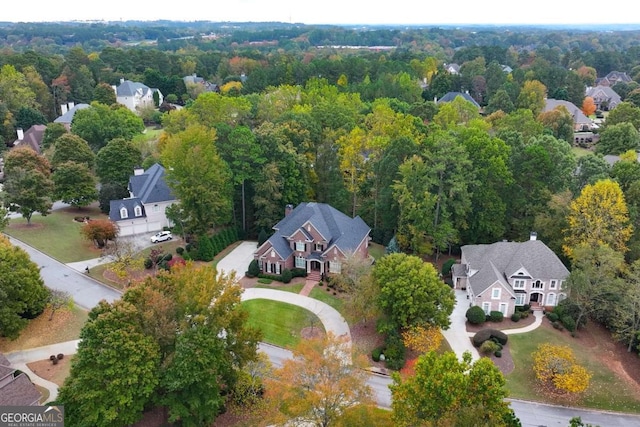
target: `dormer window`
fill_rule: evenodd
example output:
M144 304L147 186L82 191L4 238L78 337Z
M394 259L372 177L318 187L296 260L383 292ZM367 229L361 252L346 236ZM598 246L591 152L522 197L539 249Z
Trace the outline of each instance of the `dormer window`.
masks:
M142 216L142 210L141 206L137 205L134 208L134 214L137 218L138 217Z
M128 218L128 209L127 211L126 207L121 207L120 210L120 217L123 218Z

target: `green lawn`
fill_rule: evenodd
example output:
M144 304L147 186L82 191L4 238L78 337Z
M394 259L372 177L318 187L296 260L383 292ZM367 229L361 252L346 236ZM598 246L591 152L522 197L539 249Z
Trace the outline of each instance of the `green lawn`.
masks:
M577 340L572 339L568 332L562 332L546 328L539 328L530 333L514 335L510 336L508 345L515 364L515 370L506 376L507 386L510 392L510 397L531 400L585 407L596 409L640 413L640 402L634 398L635 393L626 384L622 383L598 356L599 349L586 348ZM593 375L589 388L579 401L550 401L547 396L537 391L535 384L535 376L532 369L532 353L537 350L538 345L546 342L559 345L570 345L579 363L590 371Z
M299 283L295 284L280 284L276 285L270 284L271 285L264 284L260 284L256 285L256 288L262 288L271 289L289 292L299 294L303 287L304 287L304 283Z
M299 342L301 329L312 326L324 329L318 318L312 313L300 307L293 305L276 301L261 299L255 299L242 302L242 306L249 312L249 325L260 329L263 333L262 341L276 345L290 348L295 346Z
M576 158L579 158L593 153L593 151L580 147L575 147L575 146L571 148Z
M333 295L332 291L327 291L325 286L321 287L316 286L312 290L309 296L313 298L323 302L329 305L335 309L339 312L342 312L343 304L343 300Z
M383 245L376 243L371 242L369 245L369 254L375 258L377 260L384 256L385 252L385 248Z
M83 224L73 220L75 216L89 216L96 219L108 217L95 208L85 208L81 210L74 208L57 210L46 216L34 215L31 220L31 225L27 225L26 219L11 219L9 226L5 229L5 233L26 243L64 263L75 262L95 258L101 256L101 251L95 247L93 243L88 241L81 236L80 231Z

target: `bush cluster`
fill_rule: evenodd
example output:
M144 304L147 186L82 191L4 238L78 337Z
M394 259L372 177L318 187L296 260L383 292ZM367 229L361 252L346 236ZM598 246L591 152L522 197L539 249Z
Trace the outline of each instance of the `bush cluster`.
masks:
M520 312L517 311L512 314L511 319L514 322L519 322L521 320L521 316L522 317Z
M502 322L504 317L503 313L499 311L491 311L489 315L489 320L492 322Z
M398 332L394 330L388 333L385 340L385 347L382 353L385 355L385 364L387 368L394 370L399 370L404 367L406 360L406 349L402 337Z
M493 340L502 345L505 346L508 340L508 336L503 332L498 330L492 329L483 329L475 334L472 340L475 347L480 347L484 342L489 340Z
M481 307L477 306L471 306L467 311L465 315L469 323L476 325L480 325L484 323L486 319L486 316L484 312Z
M239 240L241 232L235 227L228 227L218 232L211 237L205 236L200 236L196 245L192 243L188 243L185 247L186 252L190 254L192 260L203 261L207 262L212 260L217 255L230 245Z

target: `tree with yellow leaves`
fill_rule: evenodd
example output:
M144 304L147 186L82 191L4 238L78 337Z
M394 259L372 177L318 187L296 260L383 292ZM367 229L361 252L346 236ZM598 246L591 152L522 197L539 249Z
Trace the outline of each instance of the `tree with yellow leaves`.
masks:
M409 328L402 333L403 342L406 347L419 352L424 353L437 350L442 342L443 337L438 327L418 325Z
M575 249L582 246L594 247L605 245L616 251L624 253L628 250L626 245L632 235L633 230L624 196L618 183L609 179L599 181L592 185L586 185L579 196L571 203L568 219L568 227L563 248L566 255L573 259Z
M577 393L584 392L588 387L592 375L582 366L578 364L571 348L567 346L555 345L549 343L545 343L538 346L538 349L533 354L534 363L533 368L537 379L542 383L546 385L551 385L558 391L569 393Z

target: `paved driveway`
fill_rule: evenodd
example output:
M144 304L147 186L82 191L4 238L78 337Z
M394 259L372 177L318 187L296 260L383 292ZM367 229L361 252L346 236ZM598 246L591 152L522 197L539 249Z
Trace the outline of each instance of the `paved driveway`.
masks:
M257 242L253 241L246 241L243 242L231 252L221 260L218 262L217 267L218 272L224 272L228 274L232 271L236 271L236 278L241 279L244 275L250 263L253 259L253 254L257 248Z
M450 318L451 324L449 329L442 331L443 335L455 353L460 358L465 351L469 351L472 356L472 360L478 360L480 357L478 351L473 345L466 331L466 312L469 307L469 302L465 291L455 290L456 298L456 304Z

